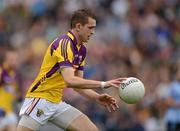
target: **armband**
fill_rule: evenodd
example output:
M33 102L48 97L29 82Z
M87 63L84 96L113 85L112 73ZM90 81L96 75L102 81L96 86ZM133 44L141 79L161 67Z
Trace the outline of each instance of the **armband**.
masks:
M106 85L106 82L102 81L101 84L101 88L104 89Z

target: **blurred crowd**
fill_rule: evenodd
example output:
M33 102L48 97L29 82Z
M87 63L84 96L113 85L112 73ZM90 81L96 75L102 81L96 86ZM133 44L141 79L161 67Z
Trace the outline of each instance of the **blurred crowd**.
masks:
M176 79L176 72L180 64L180 4L179 0L91 0L6 0L0 0L0 54L4 53L9 48L15 48L19 56L17 66L19 87L23 98L29 86L37 74L45 51L50 42L59 35L67 32L70 28L70 18L73 11L80 8L90 8L97 14L97 27L94 35L87 45L88 51L87 60L85 68L85 77L90 79L103 80L108 80L117 77L131 76L139 78L145 84L146 92L144 99L137 104L133 105L129 105L120 100L116 91L112 89L107 89L103 91L114 96L118 101L120 107L118 111L109 114L104 108L91 101L87 100L70 89L65 89L65 95L64 99L79 109L90 117L97 125L101 131L166 131L165 115L169 107L165 100L169 95L170 84ZM16 111L18 114L18 108L16 105ZM100 89L96 91L102 92Z

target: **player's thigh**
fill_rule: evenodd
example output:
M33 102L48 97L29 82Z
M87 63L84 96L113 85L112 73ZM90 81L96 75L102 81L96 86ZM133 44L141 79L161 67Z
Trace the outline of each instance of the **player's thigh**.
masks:
M39 123L29 116L23 115L22 115L17 127L17 130L15 131L35 131L39 130L41 126L40 123Z
M54 113L54 115L50 121L50 122L63 129L66 129L69 125L71 122L72 121L82 114L82 112L81 112L72 106L64 102L63 101L60 105L59 103L59 107L56 113L55 115Z
M97 129L95 125L93 124L89 118L77 109L70 105L65 103L63 103L64 105L62 106L66 107L66 106L68 107L64 112L60 112L57 114L55 116L51 121L52 123L61 128L66 130L73 131L86 131L88 129L90 131L97 131ZM60 110L62 109L60 108L59 108Z
M18 124L16 131L35 131L33 130L32 130L26 127L19 125Z
M83 114L81 115L72 121L67 128L67 131L87 131L88 128L88 131L98 131L98 128L96 126L86 115Z

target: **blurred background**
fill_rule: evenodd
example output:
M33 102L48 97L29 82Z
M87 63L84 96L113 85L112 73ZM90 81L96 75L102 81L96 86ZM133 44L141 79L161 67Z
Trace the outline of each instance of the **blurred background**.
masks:
M108 89L103 91L115 97L118 101L120 108L116 111L110 113L94 102L86 99L79 95L71 89L64 89L65 95L64 100L73 105L89 116L92 121L99 127L100 131L166 131L167 120L166 116L168 111L172 104L167 102L167 98L171 96L171 86L174 81L178 79L176 73L180 64L180 0L94 0L0 0L0 54L13 47L19 55L17 65L16 71L18 75L18 84L19 92L23 98L29 86L36 76L42 61L42 58L48 46L57 36L67 32L70 28L70 19L71 15L76 9L85 8L90 8L97 14L97 26L95 34L86 46L88 49L87 60L85 68L85 77L89 79L104 80L112 79L118 77L131 76L139 78L145 84L146 92L144 99L135 105L129 105L120 100L116 91L112 89ZM50 124L42 127L41 131L59 130ZM15 111L17 115L22 101L18 99L13 106ZM175 107L179 112L178 116L180 117L180 106ZM180 93L176 96L180 97ZM101 90L96 90L101 93ZM180 120L176 122L180 123Z

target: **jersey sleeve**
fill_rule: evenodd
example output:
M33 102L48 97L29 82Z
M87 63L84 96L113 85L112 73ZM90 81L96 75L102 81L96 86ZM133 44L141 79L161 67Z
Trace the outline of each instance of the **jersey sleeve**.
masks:
M51 56L54 56L57 60L59 64L60 68L63 67L72 67L72 62L73 56L72 51L70 47L71 42L68 38L64 38L62 39L57 39L52 43L51 48Z

